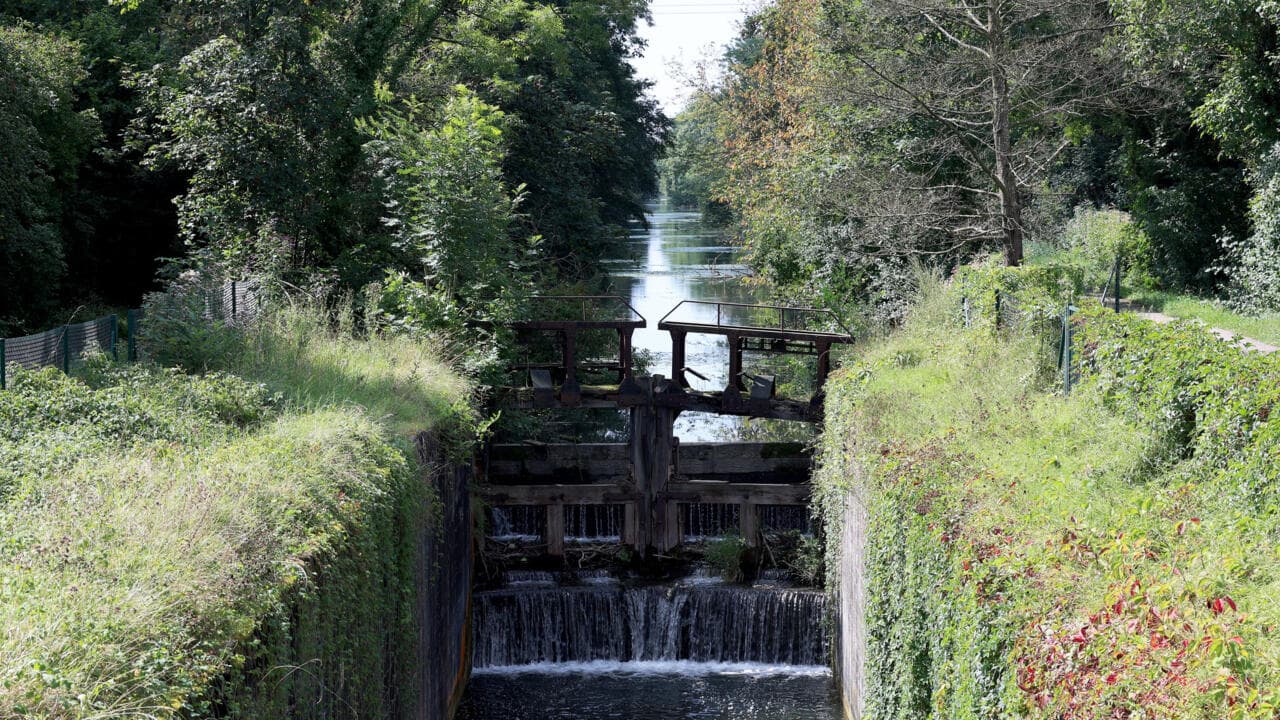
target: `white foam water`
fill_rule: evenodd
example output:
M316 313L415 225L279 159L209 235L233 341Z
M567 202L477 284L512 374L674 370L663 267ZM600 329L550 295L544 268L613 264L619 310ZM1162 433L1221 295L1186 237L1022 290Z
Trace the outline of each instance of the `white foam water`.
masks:
M586 662L539 663L521 665L478 667L473 670L472 675L503 675L526 674L561 675L577 674L648 675L720 675L830 677L832 669L823 665L792 665L761 663L670 661L616 661L598 660Z

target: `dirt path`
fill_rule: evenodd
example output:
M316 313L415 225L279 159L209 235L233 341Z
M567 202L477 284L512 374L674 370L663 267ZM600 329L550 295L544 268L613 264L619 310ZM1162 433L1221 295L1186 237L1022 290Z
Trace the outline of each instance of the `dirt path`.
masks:
M1224 329L1209 327L1208 331L1222 339L1232 343L1248 352L1257 352L1265 354L1276 353L1280 348ZM1139 317L1151 320L1158 323L1165 324L1181 319L1163 313L1135 311L1133 314Z

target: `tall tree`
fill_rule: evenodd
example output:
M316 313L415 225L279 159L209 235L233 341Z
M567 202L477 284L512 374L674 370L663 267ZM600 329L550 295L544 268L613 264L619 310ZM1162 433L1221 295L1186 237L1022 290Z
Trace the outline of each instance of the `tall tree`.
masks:
M74 190L77 170L99 134L95 115L75 109L75 86L85 75L78 44L29 28L0 26L0 334L34 329L53 320L52 313L58 308L67 266L61 232L64 208L63 197Z
M1090 0L871 0L832 4L832 46L837 72L832 75L831 99L837 103L865 105L868 111L854 114L849 132L890 140L897 156L878 155L859 185L881 199L865 209L849 208L856 215L892 217L899 235L940 234L953 243L973 246L997 241L1011 266L1022 262L1027 231L1026 204L1051 167L1072 144L1062 133L1067 122L1115 98L1125 85L1106 51L1105 36L1114 25L1105 2ZM902 237L882 239L901 243Z

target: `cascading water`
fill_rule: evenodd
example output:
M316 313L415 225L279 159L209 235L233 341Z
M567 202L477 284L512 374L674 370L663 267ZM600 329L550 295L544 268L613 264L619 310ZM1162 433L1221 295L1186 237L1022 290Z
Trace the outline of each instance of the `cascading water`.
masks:
M736 504L712 503L680 503L680 509L684 540L691 542L722 537L730 533L737 533L740 526L740 506Z
M809 510L806 506L794 505L761 505L759 508L761 529L766 532L780 532L795 531L806 535L812 533L811 520Z
M488 536L495 540L505 542L536 542L544 536L546 524L545 509L540 506L520 506L495 506L490 508L488 515L490 522Z
M624 522L624 506L620 504L609 504L605 505L565 505L564 511L565 541L571 543L593 543L602 542L617 543L621 538Z
M754 588L700 583L682 583L672 586L624 587L604 584L596 585L506 589L476 593L474 600L474 667L483 668L549 663L683 661L706 663L753 663L815 666L827 661L827 646L822 627L824 595L812 590Z

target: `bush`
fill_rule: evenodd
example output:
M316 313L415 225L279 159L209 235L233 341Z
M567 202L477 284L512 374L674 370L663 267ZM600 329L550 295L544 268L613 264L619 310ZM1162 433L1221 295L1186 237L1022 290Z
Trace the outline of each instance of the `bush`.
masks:
M1111 278L1115 261L1120 258L1124 268L1123 282L1132 287L1154 289L1157 283L1152 270L1152 253L1150 241L1127 213L1113 209L1097 209L1090 207L1078 207L1064 229L1059 244L1066 253L1060 261L1078 269L1084 287L1090 291L1101 292Z
M1251 202L1251 216L1254 227L1252 235L1242 243L1226 239L1227 263L1221 270L1227 277L1231 303L1237 309L1254 314L1280 310L1280 145L1276 145L1264 159L1263 164L1252 174L1257 191Z
M142 323L139 328L138 346L141 357L161 365L176 367L195 372L226 366L238 347L236 331L221 313L223 281L189 270L177 277L164 291L148 294L144 299Z
M67 718L108 717L388 717L412 714L413 639L419 636L415 571L421 560L421 533L433 503L409 439L412 430L433 430L445 444L462 451L475 438L469 386L425 343L405 337L353 337L349 317L311 299L276 305L256 322L200 336L199 281L191 294L171 293L152 302L160 319L148 339L171 357L208 371L196 376L146 363L122 366L90 357L80 378L13 367L10 389L0 393L0 627L0 717Z
M747 549L745 541L737 533L724 536L707 542L703 550L704 558L723 580L727 582L741 582L745 577L744 564L743 559Z

